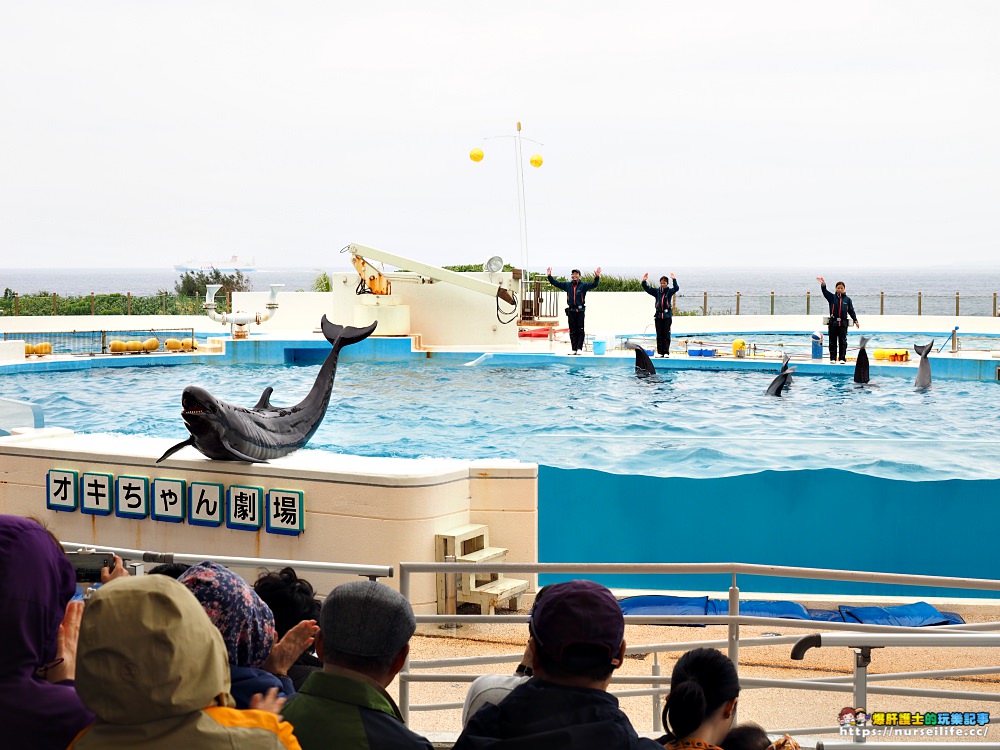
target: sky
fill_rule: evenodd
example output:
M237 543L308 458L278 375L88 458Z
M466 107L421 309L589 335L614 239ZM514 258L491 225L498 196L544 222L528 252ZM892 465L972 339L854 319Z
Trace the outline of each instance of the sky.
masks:
M258 267L346 267L339 250L353 241L430 264L478 263L494 255L531 268L650 266L653 273L678 267L901 267L997 264L1000 209L1000 3L951 1L661 0L650 2L391 2L10 0L0 3L0 267L168 267L187 260L253 259ZM521 121L526 247L521 243L515 133ZM473 147L485 151L479 164L468 158ZM538 169L527 163L536 152L544 161Z

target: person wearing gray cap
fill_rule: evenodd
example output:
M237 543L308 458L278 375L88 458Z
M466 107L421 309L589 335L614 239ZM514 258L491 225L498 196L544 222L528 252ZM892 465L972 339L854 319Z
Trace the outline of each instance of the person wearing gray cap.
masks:
M620 666L625 652L623 612L613 594L604 586L586 579L545 586L538 594L529 621L529 649L533 676L515 688L496 705L484 705L469 719L453 750L558 750L562 748L578 748L600 750L663 750L655 740L639 737L613 695L607 692L613 671Z
M410 603L395 590L374 581L355 581L337 586L327 597L320 612L320 631L315 644L317 656L324 662L322 670L310 674L295 697L284 708L281 715L295 727L295 734L304 750L317 750L335 747L340 749L432 750L429 741L408 729L403 723L400 711L386 689L401 669L409 652L409 642L417 626Z

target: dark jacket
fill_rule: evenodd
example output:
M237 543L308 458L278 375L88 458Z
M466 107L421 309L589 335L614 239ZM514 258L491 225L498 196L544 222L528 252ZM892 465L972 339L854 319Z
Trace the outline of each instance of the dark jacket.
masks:
M679 287L677 280L673 278L672 282L673 286L668 285L666 288L654 287L650 286L646 281L642 281L642 286L645 291L656 298L654 318L663 318L672 317L672 307L671 300L674 294L678 293Z
M830 306L830 316L832 325L836 325L835 320L840 318L841 322L839 325L848 326L847 320L848 316L857 324L857 318L852 301L846 294L839 296L829 291L825 284L821 284L821 291L828 302Z
M299 692L282 710L282 716L294 726L295 734L304 750L327 750L331 748L385 750L433 750L429 741L408 729L402 721L398 708L386 692L372 683L343 674L318 671L308 677Z
M560 750L564 748L603 750L663 750L653 739L639 738L628 718L620 709L616 697L602 690L559 686L536 677L514 689L500 704L485 706L472 717L454 745L454 750L502 750L507 747L522 750Z
M55 660L58 629L64 616L66 607L76 590L74 569L61 548L38 523L21 517L0 515L0 712L4 747L64 750L76 734L94 721L94 715L84 707L72 681L52 684L36 676L36 669Z
M585 282L581 280L577 282L569 281L558 281L550 275L547 278L549 283L555 287L564 291L567 293L567 305L570 311L585 311L585 300L587 291L597 287L600 281L600 276L595 276L593 282Z
M231 687L230 692L235 701L237 709L245 709L250 707L250 699L256 694L265 694L271 687L278 688L279 697L290 698L295 695L295 689L291 679L287 676L279 677L265 670L246 666L238 666L230 664Z

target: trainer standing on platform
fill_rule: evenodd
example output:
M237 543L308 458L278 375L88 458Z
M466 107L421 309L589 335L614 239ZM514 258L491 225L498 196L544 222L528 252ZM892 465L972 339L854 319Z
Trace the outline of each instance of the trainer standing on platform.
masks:
M567 306L566 311L569 328L572 354L577 355L581 353L584 347L585 337L584 321L585 313L585 300L587 291L597 287L600 281L601 270L599 266L594 272L594 280L590 282L581 282L581 272L577 269L573 269L571 273L571 281L567 282L558 281L552 277L552 270L550 266L547 270L547 280L552 286L567 292Z
M653 288L647 284L648 272L642 278L642 288L656 299L654 319L657 338L657 354L662 358L669 358L669 354L671 339L672 313L672 298L680 289L675 276L672 272L669 277L673 282L672 288L668 284L667 276L661 276L659 280L659 288Z
M823 277L815 277L821 284L821 291L831 307L828 326L830 362L838 361L838 346L839 348L839 362L846 363L847 332L849 327L848 317L852 320L856 327L860 327L851 299L845 293L846 288L844 282L838 281L835 285L836 293L831 293L827 288Z

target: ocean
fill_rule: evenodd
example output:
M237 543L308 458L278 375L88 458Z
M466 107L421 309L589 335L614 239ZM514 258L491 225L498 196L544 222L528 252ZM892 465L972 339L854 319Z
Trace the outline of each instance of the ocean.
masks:
M833 269L817 268L814 272L798 269L755 267L718 269L701 267L677 268L649 268L604 266L603 274L637 278L648 272L653 283L660 276L674 272L684 294L689 295L698 293L760 295L774 293L779 296L804 295L806 291L820 292L815 276L823 275L831 289L836 281L844 280L848 295L915 294L920 291L929 296L962 294L972 296L991 295L1000 290L1000 268L986 269ZM162 291L172 293L180 274L170 268L136 268L88 269L84 268L0 269L0 290L8 288L22 295L32 295L40 291L66 296L131 292L132 296L150 296ZM330 273L351 271L348 266L324 269L296 267L261 269L245 274L252 281L254 291L267 291L271 283L284 283L286 291L309 291L317 275L324 271ZM568 276L570 268L555 267L554 274ZM587 277L594 269L584 268Z

